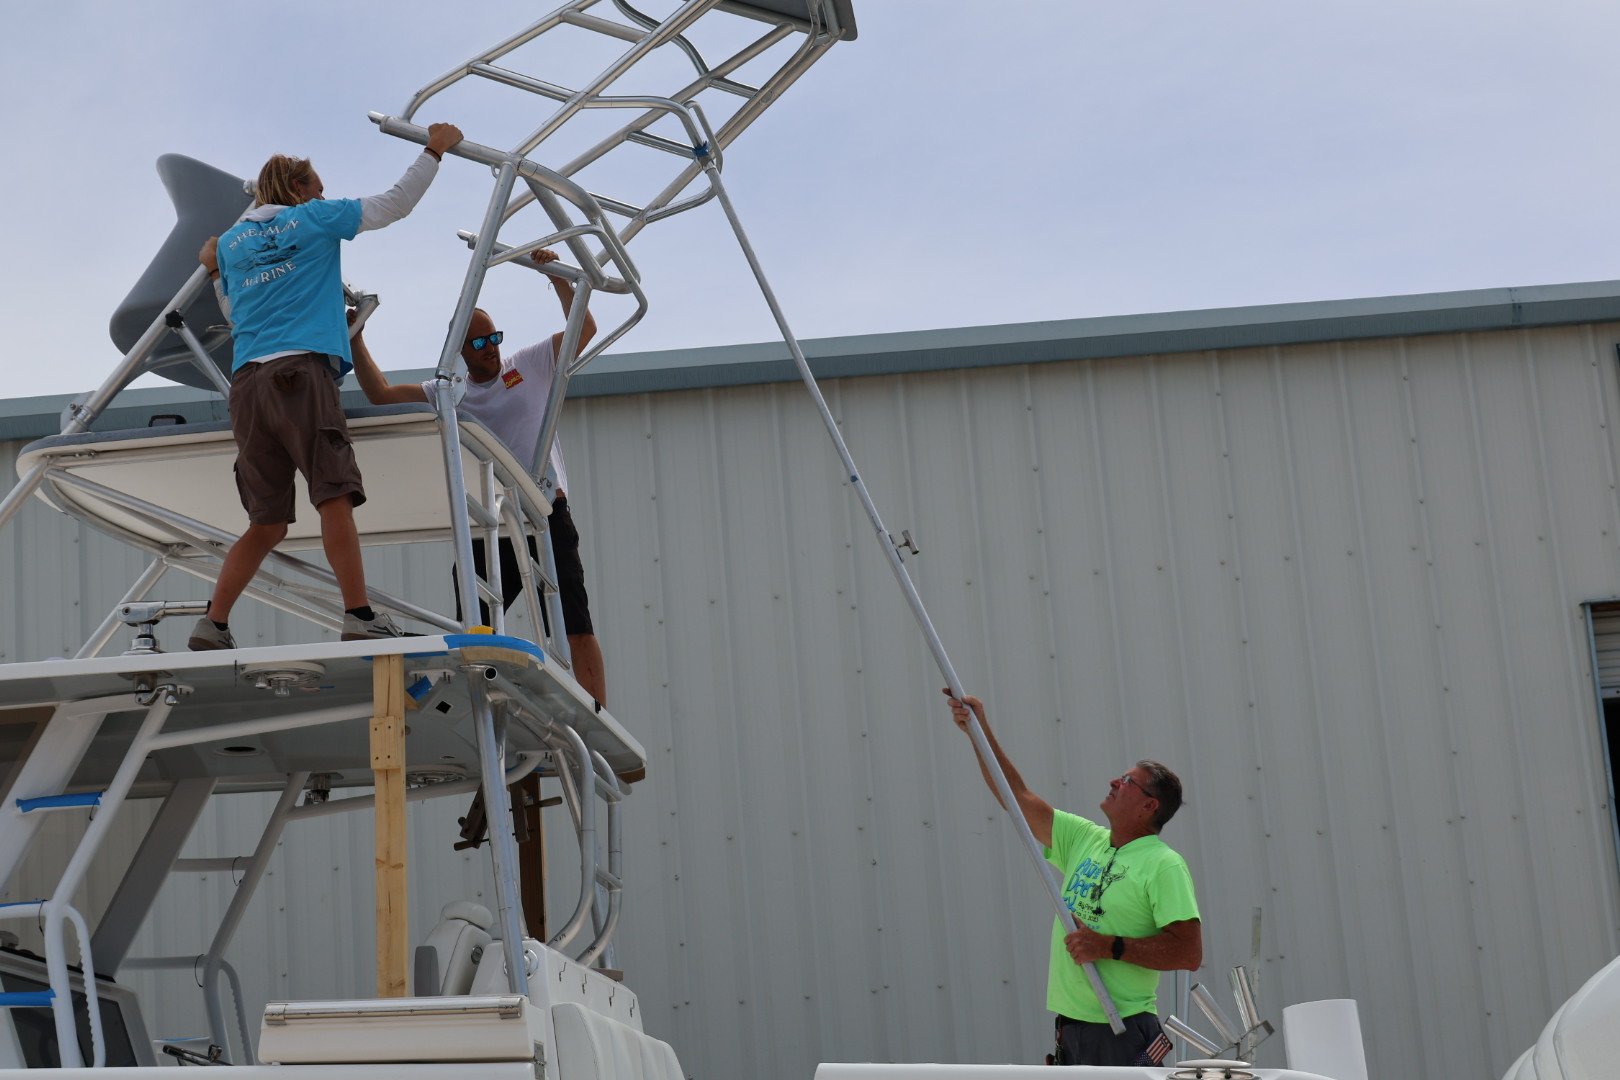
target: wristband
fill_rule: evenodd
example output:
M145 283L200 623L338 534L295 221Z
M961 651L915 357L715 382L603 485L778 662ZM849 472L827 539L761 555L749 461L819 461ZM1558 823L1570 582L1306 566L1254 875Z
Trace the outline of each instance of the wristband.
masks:
M1111 950L1112 958L1117 961L1122 959L1125 948L1125 939L1120 936L1115 936L1112 943Z
M442 162L442 154L430 147L424 147L424 152L432 156L437 161Z

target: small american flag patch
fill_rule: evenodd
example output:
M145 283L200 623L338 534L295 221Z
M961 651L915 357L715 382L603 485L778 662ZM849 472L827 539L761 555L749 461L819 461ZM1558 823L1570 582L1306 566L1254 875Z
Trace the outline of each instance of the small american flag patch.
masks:
M504 372L501 378L506 388L512 388L524 381L520 372L515 369Z
M1159 1065L1174 1047L1171 1040L1161 1031L1153 1042L1133 1061L1133 1065L1155 1067Z

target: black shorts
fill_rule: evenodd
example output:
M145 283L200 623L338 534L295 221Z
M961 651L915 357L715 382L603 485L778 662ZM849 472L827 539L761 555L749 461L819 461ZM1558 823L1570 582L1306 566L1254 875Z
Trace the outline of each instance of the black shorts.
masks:
M594 630L579 552L579 536L570 512L566 496L558 495L547 523L551 534L565 629L568 635L594 635ZM522 579L515 548L510 539L505 537L499 540L500 569L504 608L509 610L522 593ZM481 539L473 539L474 570L482 578L486 572L485 545ZM480 612L483 625L493 625L487 603L480 598ZM537 540L530 536L528 543L530 555L540 562ZM549 614L543 601L540 605L545 632L550 633ZM459 583L457 589L457 620L461 619Z
M1122 1035L1114 1035L1108 1024L1080 1021L1058 1015L1056 1024L1058 1045L1064 1059L1057 1064L1097 1066L1127 1066L1139 1063L1139 1058L1159 1035L1162 1029L1155 1013L1141 1013L1121 1018L1126 1029Z

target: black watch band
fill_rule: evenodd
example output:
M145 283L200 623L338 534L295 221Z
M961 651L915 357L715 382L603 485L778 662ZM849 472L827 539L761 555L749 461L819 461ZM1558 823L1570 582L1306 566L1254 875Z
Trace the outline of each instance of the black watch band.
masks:
M1113 959L1117 961L1122 959L1125 948L1125 939L1120 936L1115 936L1112 943L1111 952Z

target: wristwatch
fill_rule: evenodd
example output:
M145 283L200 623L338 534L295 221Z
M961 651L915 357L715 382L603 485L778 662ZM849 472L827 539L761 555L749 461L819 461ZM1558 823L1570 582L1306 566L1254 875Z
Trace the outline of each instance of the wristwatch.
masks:
M1113 940L1111 950L1112 958L1117 961L1122 959L1125 948L1125 939L1121 936L1115 936Z

